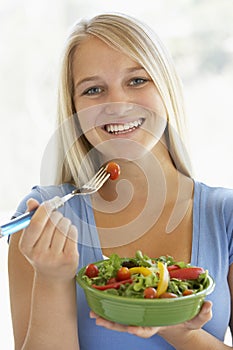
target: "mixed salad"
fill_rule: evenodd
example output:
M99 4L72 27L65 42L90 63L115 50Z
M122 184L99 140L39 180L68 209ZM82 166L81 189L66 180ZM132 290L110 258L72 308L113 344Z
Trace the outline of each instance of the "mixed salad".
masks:
M83 275L82 279L90 286L105 293L109 293L120 296L126 297L145 298L149 299L160 298L176 298L194 294L207 288L209 283L208 275L208 271L203 269L202 267L192 266L183 262L177 262L170 256L161 256L158 258L151 258L139 251L137 251L134 258L120 258L117 254L113 254L107 259L96 264L92 263L87 266Z

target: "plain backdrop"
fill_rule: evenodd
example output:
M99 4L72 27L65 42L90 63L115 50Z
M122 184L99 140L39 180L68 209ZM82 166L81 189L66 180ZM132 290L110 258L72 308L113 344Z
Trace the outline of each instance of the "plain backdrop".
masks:
M99 1L87 0L40 0L0 0L0 116L1 120L0 139L1 178L0 185L0 223L4 223L14 211L18 203L30 190L33 185L41 183L41 160L46 146L54 130L56 109L56 90L59 61L64 40L72 24L78 19L95 15L101 12L122 12L138 17L154 28L171 52L183 82L188 116L190 151L195 171L195 178L213 186L233 187L232 147L233 103L232 95L233 77L233 0L147 0L143 2L137 0ZM13 349L13 344L10 314L7 269L7 241L3 238L0 243L0 348L6 350Z

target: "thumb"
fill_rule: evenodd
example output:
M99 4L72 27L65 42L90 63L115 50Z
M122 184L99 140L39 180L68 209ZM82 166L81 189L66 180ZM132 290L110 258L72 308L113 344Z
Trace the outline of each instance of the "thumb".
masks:
M201 328L204 324L208 322L212 317L212 302L208 301L205 301L198 315L191 320L190 321L186 321L185 323L188 329L192 329L192 330Z
M34 210L34 209L38 208L39 204L40 203L36 200L32 198L30 198L27 202L27 210L30 211Z

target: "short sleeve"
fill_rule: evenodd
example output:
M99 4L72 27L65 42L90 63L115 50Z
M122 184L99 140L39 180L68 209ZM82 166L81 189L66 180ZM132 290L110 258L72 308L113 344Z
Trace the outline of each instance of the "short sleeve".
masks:
M13 217L16 217L23 214L26 211L27 207L27 201L32 198L36 200L40 203L42 203L43 200L43 196L38 189L40 188L38 186L34 186L29 194L24 197L19 204L16 210L13 215Z
M233 191L230 191L231 195L227 198L225 206L226 215L225 218L226 228L228 237L229 247L229 264L230 266L233 262Z
M31 198L37 200L40 204L45 201L50 199L56 196L63 196L74 189L73 185L68 184L65 184L56 186L55 185L49 186L34 186L29 194L24 197L24 198L19 204L13 216L16 217L26 212L27 206L27 201Z

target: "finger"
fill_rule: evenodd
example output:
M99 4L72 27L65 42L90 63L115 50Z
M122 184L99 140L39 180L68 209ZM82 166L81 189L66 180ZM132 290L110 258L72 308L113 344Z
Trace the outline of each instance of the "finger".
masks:
M78 231L76 227L77 226L71 225L67 234L67 238L64 246L63 251L67 253L71 251L75 248L77 249L78 235Z
M128 326L121 324L115 323L107 320L101 317L97 316L96 319L96 325L104 327L111 330L122 332L128 332Z
M37 242L41 235L49 218L49 216L52 212L53 208L52 207L48 202L45 202L39 206L33 216L32 215L31 221L28 227L24 230L19 243L19 248L20 248L22 252L26 252L32 248ZM30 199L28 202L28 209L30 210L38 205L38 202L34 200Z
M125 332L144 338L148 338L157 333L160 328L161 327L148 327L130 326L124 325L112 322L100 317L92 311L90 311L90 318L94 318L96 319L96 323L97 325L105 327L105 328L121 332Z
M58 254L62 252L64 248L68 233L71 225L71 221L68 219L64 217L63 216L59 222L58 222L53 235L51 243L50 248L54 253Z
M101 317L92 311L90 311L90 318L95 318L96 320L96 325L102 326L106 328L114 330L123 332L127 332L127 330L128 326L123 325L112 322L105 319Z
M151 336L159 332L160 327L149 327L129 326L128 329L128 333L144 338L150 338Z
M205 301L198 315L191 320L186 322L185 323L186 327L191 330L199 329L200 328L212 318L212 302L210 301Z
M27 210L30 211L34 210L39 206L39 202L32 198L31 198L27 201L26 205L27 203Z
M105 327L105 328L121 332L129 332L129 328L137 328L135 327L130 327L126 325L121 324L110 321L107 320L99 316L95 313L92 311L90 311L90 318L95 318L96 320L96 325Z
M52 243L53 236L57 225L62 218L63 217L61 213L57 211L53 211L55 212L52 212L47 222L41 235L34 246L35 247L40 250L46 250L50 248Z

